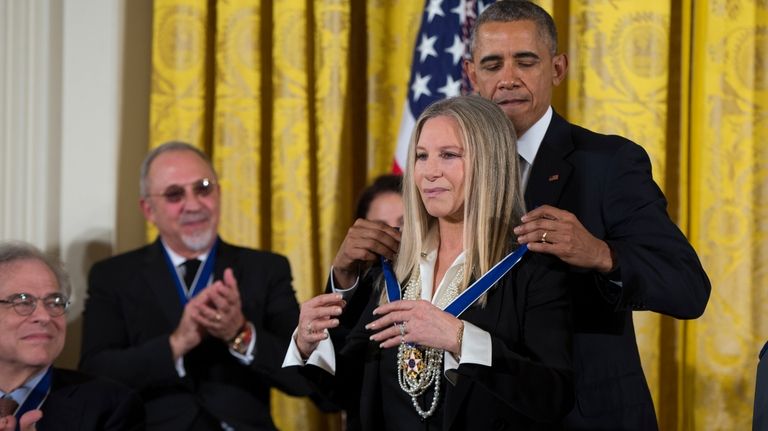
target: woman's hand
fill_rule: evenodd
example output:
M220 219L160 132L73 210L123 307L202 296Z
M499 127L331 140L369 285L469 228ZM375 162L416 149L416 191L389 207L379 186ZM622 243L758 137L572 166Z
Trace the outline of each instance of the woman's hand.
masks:
M339 325L339 321L337 317L342 314L343 309L346 304L341 295L336 293L330 293L317 296L305 302L301 306L298 330L295 338L297 346L301 354L304 359L308 358L320 342L328 337L327 329L333 328Z
M401 300L379 306L373 313L382 316L365 327L375 332L370 339L379 342L381 348L387 348L399 345L402 341L428 347L438 348L459 355L461 347L458 341L458 332L463 326L461 320L442 310L425 300Z

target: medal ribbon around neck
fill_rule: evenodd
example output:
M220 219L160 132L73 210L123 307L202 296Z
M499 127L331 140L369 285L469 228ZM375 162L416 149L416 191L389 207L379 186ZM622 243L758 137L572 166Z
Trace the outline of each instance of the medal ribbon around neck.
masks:
M523 255L528 251L527 245L522 245L512 252L511 252L473 283L446 306L443 310L456 317L460 315L465 311L495 284L522 259ZM387 295L389 302L393 302L401 299L401 288L393 272L390 261L381 256L382 266L385 280Z
M50 392L52 380L52 367L49 367L43 377L30 392L23 404L18 408L14 416L16 417L17 425L17 431L19 428L19 421L22 415L31 410L40 408Z
M190 286L189 292L186 291L184 282L180 276L170 257L165 247L162 247L163 254L167 265L170 271L180 299L182 306L186 305L189 299L193 297L203 290L207 286L214 269L215 257L219 242L219 239L217 238L210 250L207 258L201 270L195 280L194 286Z
M429 417L435 412L440 396L440 374L442 370L442 357L443 353L442 349L428 348L424 349L412 343L406 343L401 340L397 357L397 364L398 382L402 390L406 392L411 398L412 404L418 415L425 419ZM460 315L502 278L507 272L519 262L528 249L526 245L523 245L506 256L482 276L444 307L443 310L456 317ZM388 299L390 302L401 300L403 292L392 270L390 262L381 257ZM430 405L426 410L422 408L417 398L423 394L434 384L434 391ZM414 277L413 273L408 285L414 283L420 283L420 275ZM461 278L463 271L459 270L456 276ZM451 284L455 283L458 279L454 279Z

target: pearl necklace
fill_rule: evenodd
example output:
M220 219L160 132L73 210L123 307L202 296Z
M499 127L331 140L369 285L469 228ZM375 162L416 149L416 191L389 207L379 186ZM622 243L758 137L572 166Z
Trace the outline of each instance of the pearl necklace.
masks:
M415 410L421 417L426 419L432 415L436 409L440 394L440 387L444 350L428 347L422 348L414 344L401 341L398 351L396 367L398 374L398 381L401 389L410 395ZM448 305L458 294L458 288L463 279L465 266L461 265L446 289L442 290L436 304L441 309ZM421 291L421 278L417 268L405 288L404 299L411 300L420 299ZM418 402L417 397L422 394L434 384L434 394L429 409L425 411Z

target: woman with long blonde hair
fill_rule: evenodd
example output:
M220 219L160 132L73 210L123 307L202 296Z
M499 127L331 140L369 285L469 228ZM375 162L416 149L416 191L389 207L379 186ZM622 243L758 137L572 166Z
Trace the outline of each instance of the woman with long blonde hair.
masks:
M416 123L410 144L403 186L405 217L402 234L376 223L358 220L349 232L334 261L328 289L334 292L313 298L302 305L300 319L283 366L301 365L305 375L317 384L319 389L341 404L359 403L363 429L501 429L505 425L515 429L558 429L557 423L572 407L570 306L561 265L555 258L528 253L516 243L512 230L524 212L517 165L516 138L512 124L496 105L479 97L467 96L439 101L427 108ZM379 255L383 256L381 267L362 270ZM370 298L365 307L349 307L361 298Z

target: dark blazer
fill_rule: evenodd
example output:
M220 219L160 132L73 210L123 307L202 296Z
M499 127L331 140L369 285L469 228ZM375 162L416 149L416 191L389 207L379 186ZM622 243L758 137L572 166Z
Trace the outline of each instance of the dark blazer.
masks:
M144 430L144 409L141 401L135 393L126 387L110 381L92 377L75 371L53 368L51 391L42 406L43 417L37 424L37 431L135 431Z
M291 274L288 261L280 255L233 246L220 241L216 256L214 279L221 279L225 268L231 267L237 280L245 317L254 324L256 331L255 358L249 366L244 365L228 351L228 346L220 340L209 337L184 357L186 376L182 379L177 374L168 339L180 320L183 309L158 238L154 244L96 263L90 271L88 295L85 308L81 368L95 374L107 376L136 388L145 402L148 429L198 430L219 429L221 420L239 430L275 429L270 414L270 387L276 387L292 395L307 395L308 387L298 373L280 368L293 330L297 324L299 310L291 284Z
M397 384L396 363L397 348L381 349L367 338L371 335L363 327L374 319L372 312L379 302L380 290L374 289L379 271L371 271L359 284L355 297L367 294L370 299L359 319L354 316L345 322L357 322L350 332L333 330L331 335L336 353L336 373L334 377L319 368L312 366L302 367L302 372L323 392L343 406L358 405L364 430L411 430L416 429L469 430L513 429L536 430L561 429L557 422L572 408L571 342L570 302L564 280L566 274L562 265L553 258L529 253L488 294L486 307L471 307L460 318L490 332L492 342L492 367L463 363L453 373L455 385L443 378L441 385L442 396L436 412L426 423L421 421L411 403L410 397ZM430 398L422 402L422 407L428 407Z
M696 318L703 313L712 288L695 252L685 237L670 219L666 211L666 198L652 179L650 159L641 147L622 137L601 135L571 124L555 113L533 164L525 196L528 209L547 204L572 212L593 235L606 241L615 253L619 270L605 276L593 271L572 269L570 283L574 305L574 368L576 380L576 406L565 422L569 429L598 430L650 430L658 428L649 390L641 367L632 320L632 310L650 310L681 319ZM621 287L609 280L621 281Z

